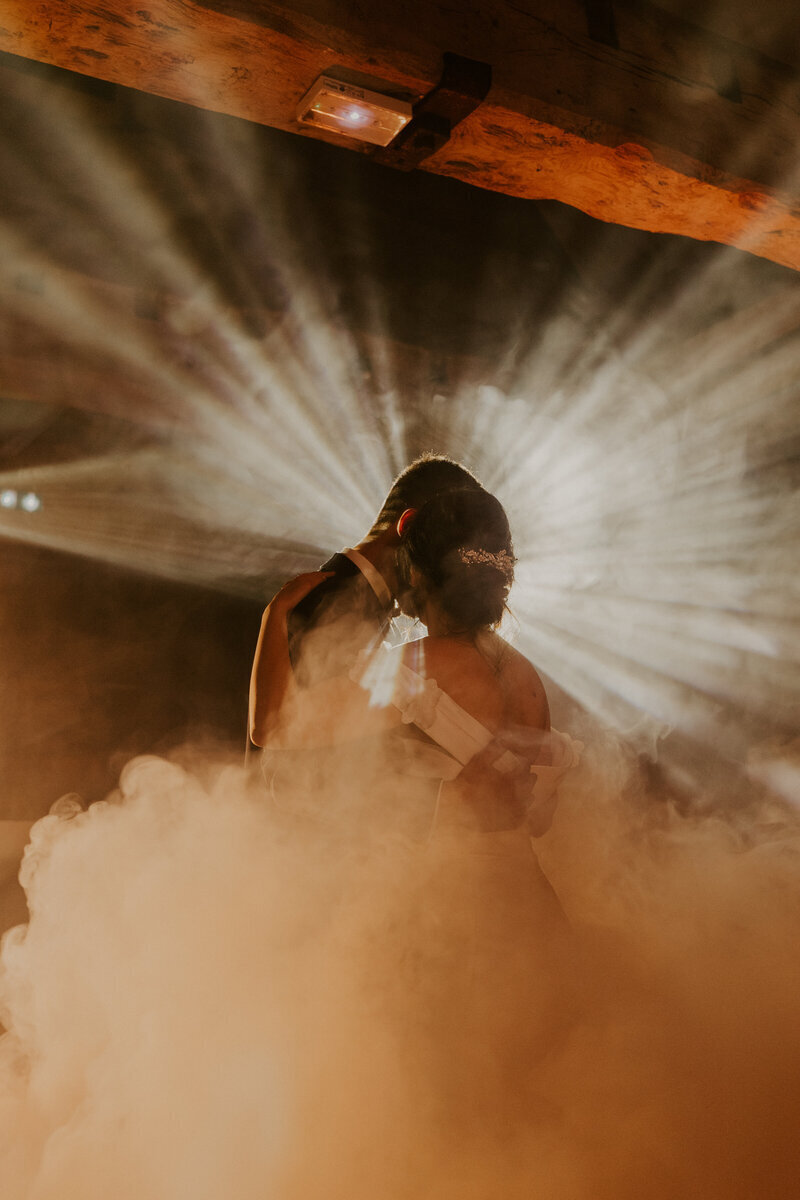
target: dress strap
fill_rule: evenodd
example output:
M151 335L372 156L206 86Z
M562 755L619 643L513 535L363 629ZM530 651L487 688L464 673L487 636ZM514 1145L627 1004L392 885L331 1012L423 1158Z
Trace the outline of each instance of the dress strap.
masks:
M547 741L547 745L551 761L548 765L533 763L529 768L535 779L531 797L538 802L548 799L555 792L566 773L579 764L584 747L583 743L555 729L550 729Z
M414 724L463 765L492 741L495 734L459 705L430 678L425 678L402 663L397 672L392 703L400 710L404 724Z
M425 677L403 663L396 650L384 650L368 656L349 674L353 680L372 692L378 703L390 703L400 711L403 723L416 726L452 758L452 770L442 773L445 778L454 778L465 764L495 740L495 734L462 707L431 678ZM536 800L552 795L565 773L579 762L583 744L552 728L544 737L550 764L541 764L507 749L498 749L498 756L492 764L493 768L503 774L522 771L531 775L532 795Z
M401 711L403 723L416 725L463 766L494 740L495 734L465 710L440 688L434 679L424 678L403 664L397 670L393 703ZM509 750L502 751L492 765L499 772L505 774L520 770L529 771L532 776L532 795L538 800L550 796L557 788L564 775L580 761L583 744L558 730L552 729L545 736L550 764L533 763Z

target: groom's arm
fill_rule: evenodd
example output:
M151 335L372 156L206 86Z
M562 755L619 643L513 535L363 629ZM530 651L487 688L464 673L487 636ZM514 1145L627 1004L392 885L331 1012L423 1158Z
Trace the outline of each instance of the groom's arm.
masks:
M302 575L283 586L267 607L263 615L251 673L249 696L249 732L251 741L256 745L263 746L277 723L280 711L285 702L291 682L292 670L288 641L288 620L293 609L306 597L329 577L326 573L314 572Z
M350 670L355 666L359 650L364 648L363 628L360 638L347 635L347 622L339 622L306 632L305 656L312 659L311 670L305 670L301 685L290 649L291 625L295 609L313 588L324 590L331 580L326 573L315 573L299 577L281 589L264 613L251 675L249 717L250 738L256 744L295 749L339 744L382 732L400 723L400 713L392 704L376 703L370 692L350 678ZM315 632L321 635L321 646L308 645Z

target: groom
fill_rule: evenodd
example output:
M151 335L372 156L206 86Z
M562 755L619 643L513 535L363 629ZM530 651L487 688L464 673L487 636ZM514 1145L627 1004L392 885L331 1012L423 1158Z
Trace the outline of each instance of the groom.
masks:
M397 572L396 555L404 525L421 506L440 492L463 488L483 490L477 479L464 467L445 456L423 455L407 467L395 480L370 530L357 546L334 555L320 569L328 575L303 595L289 612L286 621L289 661L294 684L302 689L321 682L348 675L362 651L371 649L383 639L401 587ZM257 745L265 745L272 720L276 718L287 682L270 637L267 608L253 666L250 695L250 739ZM287 585L284 591L303 587L302 578Z

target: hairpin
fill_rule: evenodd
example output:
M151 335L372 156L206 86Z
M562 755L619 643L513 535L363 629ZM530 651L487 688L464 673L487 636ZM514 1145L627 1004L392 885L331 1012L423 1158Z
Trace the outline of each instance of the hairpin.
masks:
M466 564L478 563L491 565L501 573L509 583L513 577L514 559L507 551L490 552L483 549L460 547L458 551L460 560Z

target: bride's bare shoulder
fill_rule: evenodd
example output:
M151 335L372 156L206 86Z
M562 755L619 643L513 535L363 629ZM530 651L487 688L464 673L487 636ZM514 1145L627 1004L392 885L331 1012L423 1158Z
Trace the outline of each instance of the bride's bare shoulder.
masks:
M504 715L503 687L491 662L472 642L450 638L429 636L417 643L415 656L422 666L422 673L435 680L439 687L468 712L490 728L496 727Z
M548 702L543 682L537 670L527 657L508 643L499 638L499 673L507 700L508 716L517 723L542 728L549 728L550 723Z

